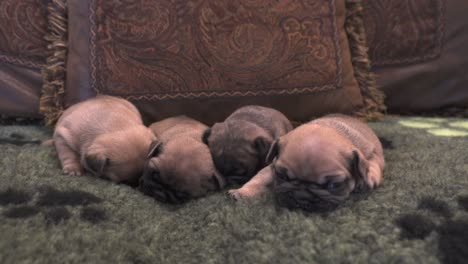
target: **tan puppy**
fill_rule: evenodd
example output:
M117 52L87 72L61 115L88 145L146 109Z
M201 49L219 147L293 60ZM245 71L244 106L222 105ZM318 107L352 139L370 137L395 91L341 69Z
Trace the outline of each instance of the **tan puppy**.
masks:
M384 165L384 158L381 144L374 132L364 123L356 119L343 115L331 115L312 121L297 128L275 142L268 155L268 160L273 160L271 165L261 171L249 182L240 189L229 191L234 198L253 197L266 190L268 185L273 183L275 195L280 204L292 208L300 208L312 211L318 211L332 209L345 200L353 190L360 187L375 188L381 184Z
M204 141L209 147L214 161L217 168L227 179L229 183L245 183L261 169L268 165L266 162L266 156L273 142L281 136L292 130L292 126L290 122L283 114L276 110L269 108L258 106L246 106L237 110L228 117L224 122L215 124L211 129L207 129L204 134Z
M101 95L74 105L66 110L57 123L53 138L64 173L72 175L81 175L84 169L96 176L106 178L116 182L134 182L142 173L148 149L152 141L156 139L153 133L143 125L139 112L130 102L119 98Z
M224 180L215 168L212 159L209 149L202 141L202 134L208 128L204 124L184 116L178 116L154 123L150 127L157 136L159 140L153 143L148 157L149 159L145 168L144 174L140 180L140 188L144 193L153 197L163 202L174 203L181 203L186 201L191 198L200 197L212 191L218 190L224 187Z

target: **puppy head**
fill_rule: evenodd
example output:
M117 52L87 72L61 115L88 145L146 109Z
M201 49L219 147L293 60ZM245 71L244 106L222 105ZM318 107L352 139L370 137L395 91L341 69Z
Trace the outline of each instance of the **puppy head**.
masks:
M138 126L128 130L105 134L98 136L86 150L82 156L81 161L86 170L96 176L108 179L117 182L123 182L134 183L141 175L146 159L148 147L156 138L152 132L147 128L143 126Z
M267 158L271 161L274 172L274 187L276 199L281 205L291 208L299 208L309 211L325 211L332 210L349 197L350 193L358 186L363 185L368 171L368 163L360 151L353 146L351 142L332 129L310 125L304 125L291 132L273 144Z
M165 143L155 141L150 149L143 175L140 180L139 187L144 193L160 201L170 203L182 203L192 198L201 197L212 191L218 190L224 187L224 181L221 176L216 170L213 163L208 147L201 142L190 138L176 138Z
M203 142L208 145L216 167L222 175L226 177L227 181L231 183L243 184L255 175L259 170L267 165L265 162L268 151L274 139L264 130L248 122L237 121L235 122L216 123L213 127L206 130L203 136Z

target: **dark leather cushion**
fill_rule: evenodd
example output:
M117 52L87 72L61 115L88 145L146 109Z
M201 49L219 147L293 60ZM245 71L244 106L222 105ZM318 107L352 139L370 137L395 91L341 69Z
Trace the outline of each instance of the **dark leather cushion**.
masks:
M366 102L355 77L348 40L345 30L346 9L344 0L328 1L305 0L301 1L251 0L189 1L149 0L129 1L107 0L69 0L69 43L66 104L70 105L99 93L119 96L129 99L139 107L148 122L175 115L185 114L207 123L212 123L223 119L238 107L249 104L256 104L277 108L293 120L306 121L311 117L331 112L353 113L359 111Z
M40 117L39 110L39 100L42 82L40 69L23 67L8 63L0 63L0 115L11 117Z
M41 77L41 67L44 63L46 58L49 53L47 49L47 43L44 37L47 31L47 13L46 6L48 1L44 0L0 0L0 114L10 116L39 117L39 100L42 82Z
M427 111L450 107L468 107L468 1L464 0L364 0L365 10L364 18L370 47L370 54L379 83L386 95L386 104L390 112L412 112Z

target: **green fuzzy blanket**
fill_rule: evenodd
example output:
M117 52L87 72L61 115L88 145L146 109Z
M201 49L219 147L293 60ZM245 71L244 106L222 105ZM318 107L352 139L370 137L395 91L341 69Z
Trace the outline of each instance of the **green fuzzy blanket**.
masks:
M73 177L62 175L55 150L52 146L40 146L38 142L51 136L51 130L33 126L0 126L0 263L240 263L468 263L468 119L444 119L387 117L384 121L371 124L384 144L387 163L382 186L370 194L356 194L340 208L328 214L316 214L277 208L271 193L253 201L234 202L224 193L218 193L177 207L161 204L126 185L119 185L89 176Z

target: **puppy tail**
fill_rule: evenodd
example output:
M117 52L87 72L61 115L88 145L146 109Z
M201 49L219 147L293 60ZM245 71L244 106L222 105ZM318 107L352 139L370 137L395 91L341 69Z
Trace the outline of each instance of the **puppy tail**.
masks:
M52 139L47 139L49 140L45 140L41 142L41 146L50 146L54 145L54 140Z

